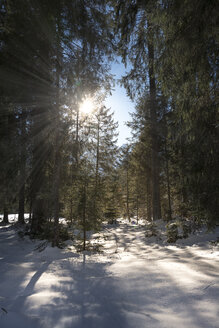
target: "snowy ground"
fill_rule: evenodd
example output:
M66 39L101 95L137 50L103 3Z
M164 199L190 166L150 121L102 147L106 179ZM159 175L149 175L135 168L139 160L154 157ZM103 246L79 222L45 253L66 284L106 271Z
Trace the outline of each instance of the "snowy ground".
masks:
M154 242L153 238L146 239L143 226L132 225L121 221L118 225L106 226L103 232L93 236L93 242L103 245L101 253L77 253L69 241L67 248L62 250L48 246L41 252L35 248L42 242L19 238L13 227L7 226L0 226L0 328L99 328L195 328L219 328L219 248L206 240L216 240L219 236L218 232L207 235L203 232L186 240L181 240L175 245L161 244Z

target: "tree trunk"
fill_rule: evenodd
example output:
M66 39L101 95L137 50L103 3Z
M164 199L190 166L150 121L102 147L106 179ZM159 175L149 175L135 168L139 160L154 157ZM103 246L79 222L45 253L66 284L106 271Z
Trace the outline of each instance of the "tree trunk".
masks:
M4 214L3 219L3 223L8 224L9 223L8 216L8 209L6 205L4 207Z
M58 246L59 242L59 199L60 179L61 157L60 153L59 144L59 134L57 131L56 137L56 141L55 146L57 147L56 152L55 159L54 178L54 224L54 233L52 246Z
M100 137L100 120L98 116L97 134L97 139L96 156L96 161L95 178L95 200L96 200L98 185L99 169L99 148L100 144L99 146L100 140L99 141Z
M44 116L44 112L43 108L38 107L33 114L34 125L33 132L34 137L33 142L34 145L33 150L33 164L34 162L33 168L31 174L30 197L30 207L32 211L31 226L31 234L36 235L41 232L41 222L39 222L39 217L38 213L41 212L39 198L43 197L41 195L42 187L44 184L45 175L44 168L45 162L45 158L40 155L45 152L46 154L44 141L42 144L43 136L41 133L42 125L42 117Z
M35 199L34 203L33 204L33 214L31 222L31 234L34 236L42 233L43 231L43 223L45 222L47 209L47 204L46 200L42 199Z
M30 199L29 206L29 223L31 223L32 219L32 199Z
M78 169L79 161L79 109L78 105L79 106L77 102L77 108L76 123L76 170Z
M100 148L99 150L100 144L100 117L98 114L97 121L98 119L97 126L97 136L96 153L96 159L95 176L95 183L94 200L94 225L98 224L97 223L97 215L98 217L97 208L98 191L99 185L99 154Z
M129 222L131 221L130 218L129 201L129 176L128 167L127 165L126 172L126 201L127 215Z
M61 139L60 130L60 123L61 125L60 118L60 85L61 63L61 51L60 28L60 12L58 12L57 20L56 43L56 94L55 117L55 152L54 175L54 199L53 197L54 205L54 233L52 246L58 246L59 242L59 200L60 194L59 196L60 184L61 162L61 148L60 137Z
M152 210L151 205L152 205L151 196L151 178L148 172L147 176L146 187L146 192L147 200L146 198L147 204L147 220L150 221L152 220L152 213L151 208Z
M86 191L86 186L84 186L84 193L83 197L84 195L83 199L84 197L83 208L83 250L87 249L86 248L86 196L87 198Z
M166 170L167 182L167 186L168 202L168 210L169 208L168 213L169 211L168 215L170 220L172 219L172 215L171 200L170 182L169 173L169 164L168 160L167 155L166 140L165 142L165 146L166 162Z
M22 224L24 224L25 223L24 218L24 214L25 194L25 184L26 176L25 178L26 172L26 135L25 137L26 131L26 114L23 109L21 117L21 143L20 148L21 146L20 153L20 173L19 182L20 186L19 193L19 209L18 222Z
M137 195L136 206L136 213L137 219L137 223L138 225L139 217L139 199Z
M158 146L158 126L157 117L156 90L156 86L154 72L154 57L153 32L152 27L148 21L149 38L148 45L149 69L149 76L150 98L150 109L151 129L152 151L152 201L153 219L156 220L161 218L160 192L160 183L159 178L160 172L158 152L159 151Z
M24 224L25 223L24 218L24 211L25 195L25 186L23 181L19 191L19 209L18 222L22 224Z
M75 140L75 144L72 149L72 156L71 175L71 186L72 188L70 198L70 220L72 224L73 222L73 186L76 185L77 181L77 176L79 164L79 115L78 98L76 101L76 109L77 107L76 116L76 123ZM76 165L74 164L73 159L75 157Z

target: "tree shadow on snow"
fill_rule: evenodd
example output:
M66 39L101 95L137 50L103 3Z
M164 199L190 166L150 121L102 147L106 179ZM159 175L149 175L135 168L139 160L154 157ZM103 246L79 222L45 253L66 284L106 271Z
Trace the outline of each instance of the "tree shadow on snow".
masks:
M92 261L86 254L81 255L79 261L73 253L63 253L63 257L58 259L58 262L54 261L48 261L42 264L29 281L21 293L14 301L11 305L10 311L21 311L31 316L39 318L41 322L40 327L47 328L110 328L114 327L123 328L128 327L125 317L120 310L119 304L121 295L116 293L115 284L115 279L107 273L106 264ZM48 285L45 284L45 278L41 278L44 273L49 275Z

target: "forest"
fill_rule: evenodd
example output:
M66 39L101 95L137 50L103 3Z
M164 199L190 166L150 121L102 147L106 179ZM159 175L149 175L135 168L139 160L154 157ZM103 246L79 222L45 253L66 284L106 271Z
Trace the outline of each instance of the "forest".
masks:
M218 246L219 236L218 185L218 107L219 5L215 0L0 0L0 245L0 326L4 328L120 328L216 328L218 317ZM117 59L127 68L118 83L125 88L128 99L134 102L135 109L123 129L131 129L131 136L123 146L118 145L119 128L112 108L106 106L105 101L117 83L110 69Z
M109 219L138 217L149 221L161 219L171 221L176 215L204 221L213 227L218 221L218 187L217 172L218 148L218 38L216 1L180 1L174 0L152 1L109 1L53 0L49 1L1 0L0 87L1 94L0 103L1 113L0 212L4 215L3 222L8 222L8 213L18 213L18 221L24 224L24 213L30 213L30 235L47 237L57 246L62 233L59 226L59 217L64 217L72 225L76 225L85 231L99 228L103 220ZM110 108L104 107L104 99L113 86L113 77L110 73L110 63L119 55L130 69L120 82L125 86L128 96L136 102L136 110L128 124L132 129L132 139L122 147L117 146L118 129ZM90 97L94 100L94 110L89 114L80 111L80 105Z

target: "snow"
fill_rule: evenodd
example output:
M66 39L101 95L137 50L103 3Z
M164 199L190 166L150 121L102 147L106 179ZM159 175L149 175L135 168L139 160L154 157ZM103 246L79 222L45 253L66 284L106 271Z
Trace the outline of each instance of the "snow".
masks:
M18 221L18 214L10 214L9 213L8 218L9 223L14 223ZM29 213L24 213L24 217L25 221L28 221L29 219ZM2 214L0 214L0 222L4 221L3 220L4 215Z
M207 233L204 229L184 240L180 239L176 244L167 244L164 239L145 238L145 228L143 222L138 225L120 219L117 225L104 225L103 230L91 236L90 245L100 245L100 252L77 252L74 243L69 241L65 249L58 249L47 246L42 252L40 246L43 242L19 237L13 225L0 226L0 328L91 328L186 328L218 328L219 269L219 249L217 244L208 242L218 240L219 230Z

